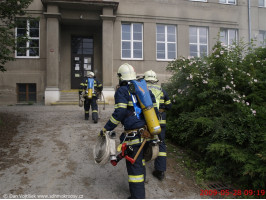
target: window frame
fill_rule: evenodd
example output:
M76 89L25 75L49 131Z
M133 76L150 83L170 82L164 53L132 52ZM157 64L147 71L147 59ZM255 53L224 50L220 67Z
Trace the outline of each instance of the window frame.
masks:
M260 7L260 8L266 8L266 0L263 0L263 6L260 6L258 1L258 7ZM259 0L258 0L259 1Z
M239 42L238 37L238 29L230 28L220 28L220 33L223 31L221 30L226 30L227 40L227 44L224 44L228 47L232 45L231 43L230 45L230 40L229 42L230 36L229 31L232 30L234 30L236 35L235 42L238 43ZM221 34L219 39L221 42L222 42L220 38L221 38Z
M37 84L35 83L16 83L17 87L17 102L20 103L32 102L35 103L37 102ZM26 90L25 92L21 92L19 91L19 87L23 85L25 85ZM30 92L29 89L30 85L34 85L35 86L35 90L34 92ZM19 94L25 95L25 101L20 101L19 95L21 95ZM35 99L34 101L29 99L30 95L30 94L34 94L35 95Z
M234 0L234 3L229 3L228 1L230 0L225 0L226 2L225 3L221 2L220 1L220 0L219 1L220 4L232 5L236 5L237 4L237 0Z
M156 24L156 60L159 61L171 61L177 58L177 27L176 25L168 24L158 24L160 23ZM162 42L157 40L157 25L162 25L164 26L165 40ZM165 46L165 58L163 59L157 57L157 44L159 43L163 43ZM167 27L169 26L173 26L175 29L175 42L169 42L167 41L168 37ZM174 43L175 45L175 58L171 59L168 58L168 45L169 43L172 44Z
M206 50L207 48L206 57L209 53L209 27L203 26L189 26L189 37L190 38L190 32L190 28L195 27L193 28L197 28L197 43L192 43L190 41L190 39L189 39L189 55L192 56L191 53L190 49L190 45L192 44L196 45L195 44L197 45L197 57L199 58L201 57L200 44L204 44L202 43L200 43L200 36L199 32L200 28L206 28L207 35L206 36L207 41L206 46L207 46Z
M35 19L19 18L16 19L21 20L26 20L27 25L26 26L26 37L28 37L28 40L26 42L26 56L18 56L17 54L17 50L15 50L15 58L40 58L40 50L41 52L40 43L40 32L41 34L40 25L40 21ZM30 20L33 20L38 21L38 27L39 33L39 37L30 37ZM39 52L38 56L30 56L30 41L33 40L38 40L38 46ZM18 34L17 33L18 27L15 27L15 37L17 41Z
M121 60L141 60L145 59L142 57L144 56L143 51L143 45L144 47L143 37L144 27L143 23L135 22L121 22ZM142 39L140 40L133 40L133 33L134 35L133 29L133 25L136 24L141 24L142 31L141 35ZM142 47L141 52L142 50L141 54L141 58L134 58L134 45L133 47L134 42L140 42L141 40ZM129 42L130 41L131 46L130 47L130 58L123 58L123 41ZM123 24L130 24L130 40L124 40L123 39L123 27L122 29Z
M259 30L259 38L258 39L259 44L257 45L262 46L266 46L266 30ZM260 39L260 35L262 35L262 39L264 40L260 41L259 39Z

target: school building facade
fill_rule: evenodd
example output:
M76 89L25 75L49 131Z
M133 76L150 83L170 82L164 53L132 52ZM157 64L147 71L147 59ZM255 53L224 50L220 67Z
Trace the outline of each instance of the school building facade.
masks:
M34 0L26 12L35 19L19 18L22 23L14 30L16 35L27 34L29 41L19 45L21 50L17 51L14 56L17 60L7 63L6 67L7 71L0 74L0 104L13 104L27 102L35 102L50 105L61 100L65 92L74 92L77 96L77 90L87 71L93 71L98 79L102 82L104 87L103 92L107 101L112 102L114 93L114 89L118 82L117 71L120 65L126 62L134 66L138 75L142 74L146 71L151 69L155 71L161 83L166 82L171 75L165 70L168 62L178 57L201 56L209 53L216 42L219 32L223 43L229 44L234 40L242 39L247 42L256 37L260 46L266 38L266 0L112 0Z

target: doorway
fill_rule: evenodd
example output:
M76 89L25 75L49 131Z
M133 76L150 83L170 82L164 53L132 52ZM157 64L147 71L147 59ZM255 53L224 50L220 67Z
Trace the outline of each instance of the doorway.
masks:
M88 37L72 36L71 39L71 89L77 89L80 87L80 83L83 82L88 71L92 71L94 70L93 61L93 53L94 55L93 48L93 39L92 37Z

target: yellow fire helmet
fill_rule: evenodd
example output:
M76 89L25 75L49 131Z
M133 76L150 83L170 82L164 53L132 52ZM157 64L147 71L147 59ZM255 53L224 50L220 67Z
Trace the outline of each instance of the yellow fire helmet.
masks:
M151 70L147 71L144 73L144 79L147 81L158 81L157 76L155 72Z
M119 68L118 71L118 73L117 74L120 80L124 81L135 80L136 78L136 73L134 67L127 63L122 64Z

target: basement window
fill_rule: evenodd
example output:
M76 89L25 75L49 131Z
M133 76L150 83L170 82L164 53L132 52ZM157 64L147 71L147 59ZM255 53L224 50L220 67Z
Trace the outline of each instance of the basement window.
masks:
M28 102L36 102L36 84L34 83L17 83L17 100L19 103Z

